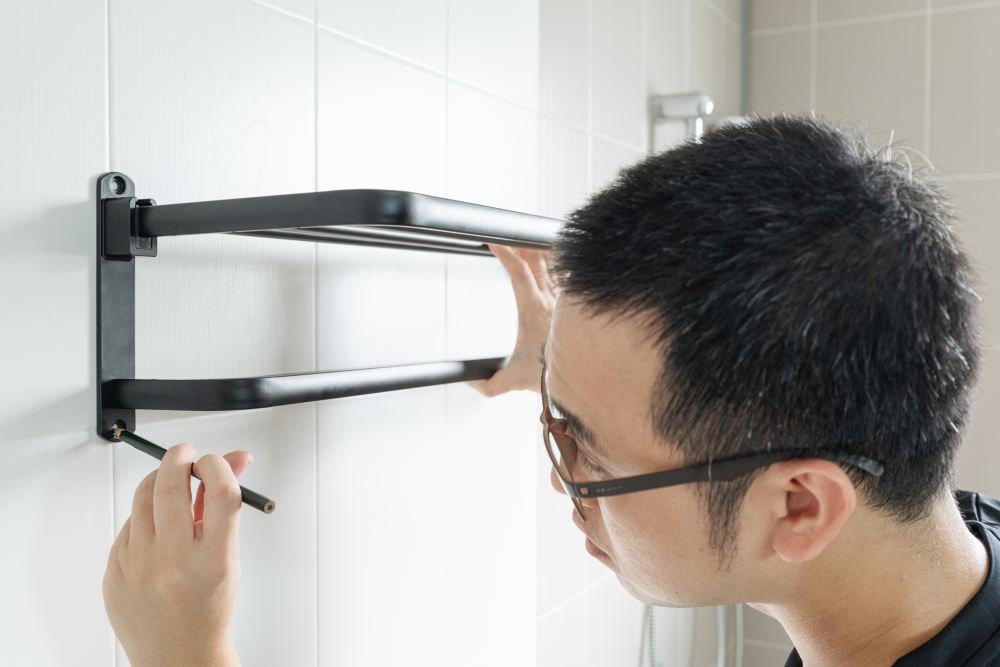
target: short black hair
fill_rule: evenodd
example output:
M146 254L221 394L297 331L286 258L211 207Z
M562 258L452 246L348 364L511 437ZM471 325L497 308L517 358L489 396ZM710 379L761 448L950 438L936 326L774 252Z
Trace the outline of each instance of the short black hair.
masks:
M570 215L555 244L552 269L565 294L579 300L591 314L642 315L663 362L650 403L654 432L679 448L690 464L773 447L834 450L864 455L885 463L881 479L845 467L869 503L906 523L925 516L934 498L952 483L953 456L963 434L980 365L980 331L973 271L953 231L954 211L932 176L917 169L899 149L872 150L858 130L847 131L817 116L778 114L720 127L622 170L616 179ZM732 481L699 484L711 526L710 541L720 556L731 555L737 514L754 475Z

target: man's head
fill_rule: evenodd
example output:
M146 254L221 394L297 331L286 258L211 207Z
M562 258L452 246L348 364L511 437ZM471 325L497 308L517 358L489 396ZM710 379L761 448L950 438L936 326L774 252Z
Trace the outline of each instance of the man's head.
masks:
M724 127L625 169L612 184L571 215L556 245L554 272L562 284L546 352L550 395L589 426L607 456L582 478L605 479L681 467L772 448L840 451L866 456L886 465L881 479L826 460L805 458L773 465L732 482L701 483L586 501L588 534L609 553L624 584L639 596L664 604L706 604L711 597L707 561L734 571L773 552L786 561L812 559L831 543L857 503L897 524L920 520L949 487L954 454L967 419L979 365L976 301L968 265L953 236L950 209L935 184L820 119L779 116Z

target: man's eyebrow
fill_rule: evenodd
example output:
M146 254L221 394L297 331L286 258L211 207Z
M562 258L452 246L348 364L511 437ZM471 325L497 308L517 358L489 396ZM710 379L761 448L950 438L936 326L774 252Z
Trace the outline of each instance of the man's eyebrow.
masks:
M573 434L573 436L579 443L604 460L609 460L605 452L598 442L596 435L579 417L558 403L555 399L550 396L549 399L551 403L562 415Z
M548 399L551 404L561 415L574 434L574 438L587 449L606 461L610 460L597 441L596 434L576 415L563 406L549 394ZM545 342L542 342L540 361L542 365L542 374L546 369L545 352Z

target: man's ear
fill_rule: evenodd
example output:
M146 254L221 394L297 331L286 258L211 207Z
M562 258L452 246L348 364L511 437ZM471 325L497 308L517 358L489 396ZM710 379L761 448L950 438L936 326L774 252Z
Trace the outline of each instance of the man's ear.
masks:
M846 472L835 463L822 459L798 459L773 464L766 473L770 483L773 515L771 546L776 554L786 562L797 563L814 559L832 542L855 509L857 498L854 486Z

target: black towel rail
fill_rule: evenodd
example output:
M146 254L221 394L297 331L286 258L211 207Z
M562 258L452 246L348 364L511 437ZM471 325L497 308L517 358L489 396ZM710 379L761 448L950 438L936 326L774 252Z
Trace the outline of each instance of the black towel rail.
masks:
M556 219L409 192L367 189L316 192L160 205L151 199L136 199L133 180L119 172L108 172L97 180L97 432L110 441L113 427L135 430L135 409L226 411L267 407L486 378L507 362L501 357L253 377L209 379L135 379L135 257L156 257L158 237L214 233L486 256L492 256L485 243L545 249L552 247L562 223Z

